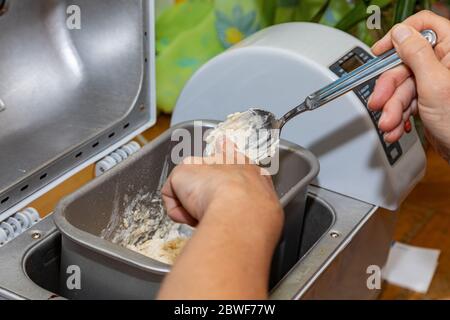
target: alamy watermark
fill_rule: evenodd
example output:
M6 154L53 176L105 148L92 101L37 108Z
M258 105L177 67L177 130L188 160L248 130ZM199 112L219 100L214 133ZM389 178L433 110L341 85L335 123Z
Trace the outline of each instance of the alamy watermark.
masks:
M69 265L66 270L66 274L68 275L66 281L66 287L70 290L81 290L81 269L79 266L75 265Z
M66 25L69 30L80 30L82 27L81 23L82 19L81 10L80 6L71 4L67 7L66 11L67 17L66 21ZM366 25L369 30L375 30L373 29L381 30L381 26L382 12L381 7L377 5L371 5L367 7L366 12L369 16L366 21Z
M71 5L67 7L66 11L67 17L66 21L66 25L69 30L81 30L81 8L77 5Z
M224 137L231 136L235 137L233 141L224 141L225 147L221 151L221 146L217 145L213 146L208 146L206 141L213 129L204 126L202 121L196 121L192 130L181 128L174 130L171 136L171 140L174 145L172 149L170 157L173 164L177 165L188 162L185 160L190 160L189 164L211 164L240 165L252 163L258 164L261 168L261 174L266 175L275 175L278 173L280 164L279 135L279 130L268 130L264 129L256 130L250 137L245 135L236 137L236 133L231 130L229 136L226 131ZM232 145L225 146L231 143Z
M381 290L382 284L382 271L380 267L376 265L371 265L366 269L366 273L369 275L366 282L367 288L370 290Z
M377 5L370 5L369 7L368 5L366 12L369 16L366 22L366 25L369 30L380 30L381 28L381 17L382 19L381 8Z

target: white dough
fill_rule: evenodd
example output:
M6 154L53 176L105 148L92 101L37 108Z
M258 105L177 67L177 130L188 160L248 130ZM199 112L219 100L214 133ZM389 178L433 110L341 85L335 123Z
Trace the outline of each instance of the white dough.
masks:
M213 156L216 152L217 148L220 148L220 144L225 138L235 144L238 151L255 163L259 164L263 160L274 155L279 145L278 133L262 129L267 121L267 116L261 116L251 110L240 113L236 113L229 116L226 121L221 123L207 136L206 141L207 144L205 152L205 156ZM268 138L270 134L271 139Z

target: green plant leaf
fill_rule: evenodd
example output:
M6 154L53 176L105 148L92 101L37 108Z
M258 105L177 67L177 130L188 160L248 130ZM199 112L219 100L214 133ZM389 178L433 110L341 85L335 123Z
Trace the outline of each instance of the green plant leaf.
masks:
M355 7L355 3L345 0L331 0L320 20L320 23L330 26L334 26L345 16Z
M377 33L373 30L369 30L366 25L366 21L362 21L357 24L353 33L358 38L362 41L369 46L371 46L375 43L378 38Z
M298 4L299 4L299 0L278 0L278 4L276 9L275 18L275 24L283 23L288 22L294 21Z
M431 0L422 0L420 1L421 3L421 7L422 9L431 10L432 6ZM450 5L450 2L449 3Z
M295 21L304 21L308 22L313 21L318 21L321 17L325 11L329 4L330 0L301 0L298 5L296 10L295 17Z
M313 22L317 23L321 20L327 9L329 5L331 0L328 0L316 14L311 20L311 22Z
M414 13L416 4L416 0L398 0L394 11L394 15L393 24L395 24L403 22L403 21Z
M262 9L262 13L265 18L267 25L271 25L274 23L276 10L277 2L277 0L258 0L258 6Z
M370 16L367 12L367 7L371 5L376 5L380 7L380 8L384 8L389 5L394 1L390 0L382 0L364 1L360 0L356 2L355 7L349 12L337 23L335 27L341 30L348 31L362 21L368 18Z
M366 12L367 11L367 7L365 2L361 0L357 1L355 7L342 18L335 26L337 28L341 30L348 30L357 24L361 21L365 19L368 15Z

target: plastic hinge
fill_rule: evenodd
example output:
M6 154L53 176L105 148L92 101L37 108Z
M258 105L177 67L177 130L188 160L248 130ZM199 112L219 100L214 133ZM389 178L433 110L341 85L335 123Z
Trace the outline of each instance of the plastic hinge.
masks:
M4 221L0 222L0 247L4 245L10 241L16 238L30 228L36 224L40 221L40 217L38 211L35 209L30 207L23 210L8 218Z
M95 170L95 174L97 178L120 163L125 160L133 154L139 151L141 147L138 142L133 141L126 144L116 150L98 162L96 163Z

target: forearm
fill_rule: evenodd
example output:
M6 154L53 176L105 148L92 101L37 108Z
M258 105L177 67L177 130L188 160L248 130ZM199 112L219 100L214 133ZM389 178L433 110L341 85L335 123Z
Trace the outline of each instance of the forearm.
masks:
M163 284L159 295L159 299L266 299L268 292L268 281L272 256L279 237L283 220L282 212L273 212L273 206L266 207L252 204L240 205L238 210L231 215L227 211L233 210L231 204L224 203L210 208L213 212L206 214L199 227Z

